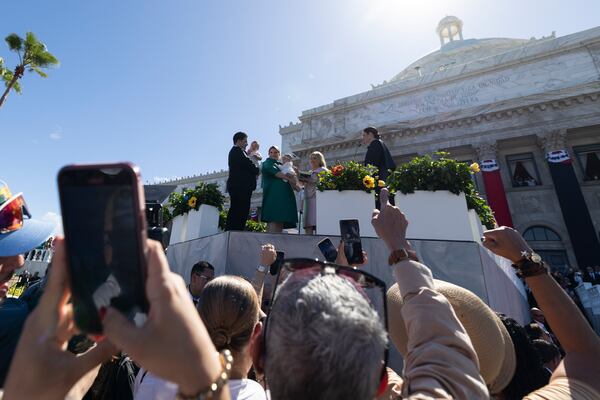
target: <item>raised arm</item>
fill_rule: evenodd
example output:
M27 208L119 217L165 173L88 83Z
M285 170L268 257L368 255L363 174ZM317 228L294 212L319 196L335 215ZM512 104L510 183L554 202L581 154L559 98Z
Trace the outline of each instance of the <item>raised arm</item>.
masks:
M381 193L382 211L374 210L372 223L378 235L385 243L391 253L390 260L394 262L393 270L403 302L402 315L406 328L408 341L405 362L402 393L404 397L415 396L424 396L428 398L457 399L484 399L489 397L488 391L480 374L477 356L470 340L464 328L458 320L448 300L442 295L435 291L431 271L424 265L411 259L417 258L405 236L408 223L401 211L389 203L387 189L383 189Z
M525 277L525 281L530 288L549 325L558 339L567 354L552 376L552 380L562 377L566 377L578 379L600 391L600 369L598 365L600 358L600 340L572 300L562 289L556 281L548 274L547 270L541 269L538 274ZM532 255L532 249L516 230L505 227L484 232L483 245L496 254L506 258L515 264L522 262L525 255Z
M271 264L275 261L277 256L275 248L272 244L266 244L261 247L260 258L260 262L257 268L254 276L251 283L257 294L258 298L259 304L262 304L262 300L263 294L265 277L268 271Z

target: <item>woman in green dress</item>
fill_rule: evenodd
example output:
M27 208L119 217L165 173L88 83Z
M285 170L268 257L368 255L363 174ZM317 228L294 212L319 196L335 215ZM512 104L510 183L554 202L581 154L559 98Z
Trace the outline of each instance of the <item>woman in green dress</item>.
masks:
M297 226L298 218L295 195L291 185L288 181L296 178L293 176L288 176L282 173L278 166L282 164L278 161L280 157L280 152L277 146L271 146L269 150L269 157L262 164L261 170L262 176L263 198L261 216L261 220L267 223L267 231L270 233L281 233L283 229L294 228Z

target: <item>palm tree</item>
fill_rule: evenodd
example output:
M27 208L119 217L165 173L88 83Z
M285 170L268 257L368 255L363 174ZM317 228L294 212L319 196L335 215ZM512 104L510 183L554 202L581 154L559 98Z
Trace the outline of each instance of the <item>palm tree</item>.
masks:
M24 41L19 35L12 33L5 38L10 50L16 52L19 58L19 64L15 67L14 72L4 67L2 58L0 58L0 78L5 81L6 89L0 98L0 108L3 105L11 89L14 89L17 93L21 93L21 89L18 81L24 74L26 70L30 72L35 72L42 77L46 79L47 75L42 69L60 64L57 58L48 51L43 43L39 42L32 32L27 32L26 37Z

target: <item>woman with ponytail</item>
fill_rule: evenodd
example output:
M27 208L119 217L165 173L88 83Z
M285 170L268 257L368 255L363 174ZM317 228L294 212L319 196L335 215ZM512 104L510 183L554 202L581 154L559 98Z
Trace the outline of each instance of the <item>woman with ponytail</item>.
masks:
M198 308L202 319L217 351L226 349L230 350L233 356L233 363L230 375L229 387L232 400L267 399L262 387L255 381L248 379L248 374L252 366L251 349L257 345L256 341L260 334L262 326L259 320L260 309L257 295L252 285L241 277L233 276L222 276L214 279L205 286Z

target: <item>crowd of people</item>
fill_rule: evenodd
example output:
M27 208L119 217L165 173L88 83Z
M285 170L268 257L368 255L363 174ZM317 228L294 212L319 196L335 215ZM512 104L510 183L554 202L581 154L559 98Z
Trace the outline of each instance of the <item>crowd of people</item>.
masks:
M73 318L64 239L55 238L55 253L48 274L21 298L6 298L6 283L23 263L23 254L45 240L53 227L30 218L15 213L0 233L0 354L0 385L5 399L120 398L149 399L483 399L600 399L600 341L567 293L549 272L546 264L534 259L532 250L516 230L502 227L484 232L483 243L487 249L511 261L516 273L526 282L538 306L531 309L531 323L523 327L506 315L498 315L469 290L436 279L406 238L407 220L401 210L389 203L387 189L380 190L381 209L373 209L372 226L389 251L388 262L396 283L388 290L380 279L347 262L341 243L335 264L307 258L285 259L269 293L265 289L265 270L276 259L276 247L266 243L259 250L260 264L252 280L236 276L215 276L212 265L201 261L193 266L188 284L170 269L161 244L148 241L146 293L150 306L147 321L135 324L114 308L108 308L102 319L104 337L87 337L78 334ZM392 344L403 356L404 368L394 372L387 363ZM6 188L0 202L0 212L16 200ZM379 309L367 293L379 293L383 308ZM272 297L267 307L262 307L264 297ZM322 160L315 158L318 169Z

